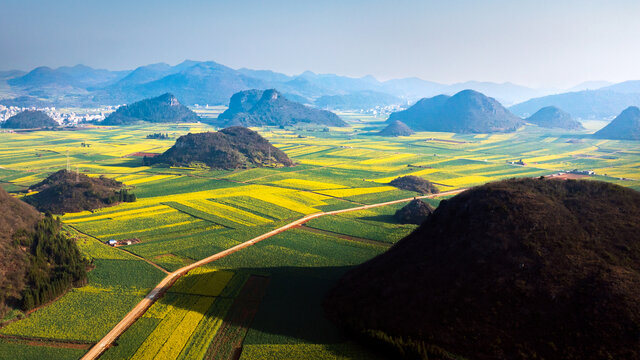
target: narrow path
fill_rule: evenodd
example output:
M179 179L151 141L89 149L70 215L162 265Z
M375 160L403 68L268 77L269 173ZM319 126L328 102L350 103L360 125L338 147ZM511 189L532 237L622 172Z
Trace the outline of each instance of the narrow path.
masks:
M96 359L128 328L140 317L144 314L151 305L159 298L181 277L193 269L220 259L257 243L292 228L297 227L311 220L322 216L339 214L347 212L362 210L411 201L415 198L431 198L459 193L467 189L460 189L441 193L396 200L382 203L367 205L346 209L311 214L290 223L279 228L266 233L240 244L181 268L171 273L166 277L141 301L104 337L91 348L82 358L82 360L91 360Z

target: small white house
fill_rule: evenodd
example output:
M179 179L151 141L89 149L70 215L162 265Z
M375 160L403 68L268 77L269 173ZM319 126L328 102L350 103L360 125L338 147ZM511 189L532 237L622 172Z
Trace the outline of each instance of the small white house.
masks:
M116 246L118 242L116 240L112 239L110 240L108 240L107 244L111 246Z

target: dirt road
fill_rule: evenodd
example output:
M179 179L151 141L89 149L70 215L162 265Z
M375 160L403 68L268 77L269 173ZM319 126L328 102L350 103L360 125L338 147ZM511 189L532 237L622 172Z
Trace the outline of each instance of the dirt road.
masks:
M362 210L411 201L414 197L404 199L346 209L327 212L321 212L308 215L272 231L266 233L245 242L186 266L171 273L166 277L112 329L112 330L89 350L82 358L82 360L91 360L96 359L128 328L140 317L144 314L149 307L168 289L182 276L193 269L217 260L287 230L298 226L318 217ZM422 199L456 194L467 189L460 189L436 194L415 197Z

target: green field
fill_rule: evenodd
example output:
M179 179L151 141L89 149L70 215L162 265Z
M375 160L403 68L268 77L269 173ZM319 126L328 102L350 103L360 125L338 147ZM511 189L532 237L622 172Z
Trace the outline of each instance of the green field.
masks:
M431 181L443 192L513 177L536 177L571 169L594 170L597 175L588 179L604 180L640 190L640 149L636 142L591 139L588 131L568 133L529 126L510 134L418 133L408 137L388 138L372 135L384 126L378 118L343 114L354 126L325 132L315 128L255 129L290 156L298 165L291 168L264 168L228 171L143 166L136 152L162 152L171 146L177 136L214 129L208 125L196 124L91 128L72 131L0 133L0 186L16 194L70 163L71 168L93 176L107 175L129 185L139 200L91 212L65 214L62 218L67 232L76 238L84 256L94 261L87 286L72 290L53 303L31 313L25 318L0 328L0 359L78 359L89 346L100 339L167 274L155 266L170 272L310 214L414 197L419 194L390 187L388 182L401 175L416 175ZM355 343L325 319L320 305L324 294L346 270L381 253L417 227L399 224L392 217L401 204L316 218L303 227L287 231L192 272L178 282L102 356L106 359L140 358L191 359L223 359L236 350L219 345L225 343L242 345L241 359L284 358L311 358L370 359L376 356ZM111 249L103 243L110 239L137 239L140 243ZM168 132L172 140L146 139L147 133ZM214 108L197 110L204 116L215 117L223 109ZM241 314L236 309L241 305L251 309L252 314ZM255 280L257 284L253 296L246 295ZM510 164L521 159L526 166ZM430 203L436 207L439 200L431 198ZM82 142L91 144L90 148L80 146Z

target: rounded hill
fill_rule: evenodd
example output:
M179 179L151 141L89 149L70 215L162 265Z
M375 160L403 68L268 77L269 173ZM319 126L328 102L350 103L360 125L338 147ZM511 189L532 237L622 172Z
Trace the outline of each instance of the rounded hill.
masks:
M524 124L524 121L510 112L494 99L474 90L463 90L452 96L440 95L430 98L422 99L408 109L392 113L387 121L401 121L415 131L436 131L466 133L476 133L509 132L514 131Z
M32 205L42 212L50 212L56 214L61 214L95 209L110 205L114 205L119 202L135 202L135 195L128 193L121 182L103 176L95 178L82 174L65 170L59 170L49 176L41 182L33 185L29 189L36 193L23 197L24 201Z
M59 126L59 124L44 112L37 110L25 110L7 119L2 125L3 128L12 129L26 129L49 128L55 128Z
M606 126L597 132L592 136L599 138L625 140L640 140L640 109L634 106L630 106L622 112Z
M440 192L433 184L427 180L420 177L411 175L402 176L395 179L390 182L389 185L396 187L400 189L417 192L423 194L432 194Z
M378 133L378 135L383 136L395 137L400 136L409 136L415 133L407 125L400 121L394 121Z
M581 123L571 117L571 115L564 111L554 106L547 106L539 110L531 116L525 120L528 122L546 128L559 128L569 130L583 130L584 128Z
M145 158L145 164L167 164L173 166L191 166L197 164L204 164L210 168L221 169L230 169L267 166L293 166L293 163L284 152L276 148L258 133L245 127L234 126L215 132L188 134L177 139L175 145L160 155L150 158Z
M325 309L331 319L352 331L380 341L418 358L521 359L640 359L640 221L640 192L605 182L537 179L513 179L479 186L443 201L419 228L383 254L349 271L330 292L325 300Z
M413 224L420 225L427 217L433 213L433 209L430 205L419 199L415 199L411 201L411 202L395 212L394 217L399 223L404 224Z
M187 107L181 104L175 96L169 93L166 93L155 98L145 99L119 108L98 124L105 125L121 125L134 124L142 122L155 123L188 123L201 121L200 117Z

